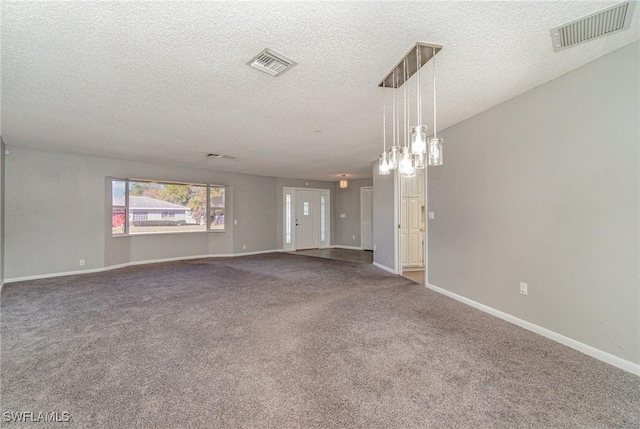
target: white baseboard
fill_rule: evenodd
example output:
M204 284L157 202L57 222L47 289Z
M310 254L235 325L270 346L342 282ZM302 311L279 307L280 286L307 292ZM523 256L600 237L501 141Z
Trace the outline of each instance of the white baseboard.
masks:
M383 270L393 274L397 274L394 270L388 267L378 263L377 262L373 262L373 265Z
M428 288L463 303L506 321L538 334L604 362L636 375L640 376L640 365L621 358L550 330L518 318L514 316L495 309L444 289L427 283Z
M331 248L345 249L350 250L363 250L362 247L354 246L335 245L332 245Z
M200 255L177 257L138 261L133 261L121 264L113 265L105 267L81 270L64 272L53 273L38 275L20 277L5 279L3 284L24 281L58 277L65 276L103 272L125 267L132 266L176 261L207 258L213 258L236 257L270 253L284 252L281 248L271 250L248 252L228 254L214 254Z

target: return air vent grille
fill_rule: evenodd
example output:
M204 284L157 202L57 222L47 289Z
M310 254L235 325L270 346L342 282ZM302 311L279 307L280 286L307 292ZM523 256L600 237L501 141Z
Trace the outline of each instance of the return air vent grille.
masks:
M633 13L633 7L635 2L625 2L597 12L551 30L554 50L558 51L619 31L623 30L629 27Z
M256 69L275 77L285 72L297 64L293 61L282 55L267 48L247 63L247 64Z

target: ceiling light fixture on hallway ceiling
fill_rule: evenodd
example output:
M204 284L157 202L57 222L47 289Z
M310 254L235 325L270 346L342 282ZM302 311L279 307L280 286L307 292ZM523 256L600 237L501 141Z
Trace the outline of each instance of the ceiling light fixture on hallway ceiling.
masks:
M427 44L418 42L411 49L377 86L383 87L383 151L379 159L379 175L389 174L393 170L398 170L404 177L413 177L416 173L416 169L423 169L425 165L425 158L428 148L428 166L437 166L442 164L442 139L437 138L436 118L437 114L436 99L435 56L443 47L437 45ZM386 88L400 89L406 82L416 73L416 126L410 126L410 112L407 86L403 87L402 104L403 130L401 135L399 98L396 91L393 92L392 111L393 118L392 123L393 142L387 151L386 142L387 131L386 126ZM427 138L427 126L422 123L422 105L420 71L423 66L432 59L433 66L433 95L434 129L432 138Z
M347 176L343 174L343 175L340 176L343 178L339 183L339 187L342 189L344 189L348 187L348 181L345 179L343 179Z

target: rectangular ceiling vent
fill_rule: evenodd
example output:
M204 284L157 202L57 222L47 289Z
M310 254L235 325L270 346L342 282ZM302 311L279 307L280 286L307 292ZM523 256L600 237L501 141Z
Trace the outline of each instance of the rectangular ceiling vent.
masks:
M629 27L633 13L633 8L636 2L628 1L602 10L553 29L551 31L554 51L558 51L619 31L626 29Z
M250 61L247 64L256 69L275 77L280 75L298 64L283 55L266 48Z

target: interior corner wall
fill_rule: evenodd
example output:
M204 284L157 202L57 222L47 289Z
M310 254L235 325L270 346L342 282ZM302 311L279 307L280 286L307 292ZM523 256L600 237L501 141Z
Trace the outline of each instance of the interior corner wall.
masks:
M434 285L578 341L636 364L640 364L640 191L639 158L640 126L639 42L635 42L498 106L444 130L444 165L428 171L428 210L435 212L435 219L429 221L429 281ZM520 295L519 282L528 283L528 296ZM376 220L376 234L381 228L382 219ZM374 182L377 188L381 181L376 175ZM382 202L376 202L376 216ZM386 266L390 261L379 256Z
M347 188L343 189L336 187L336 217L333 223L336 231L336 239L335 244L339 246L357 247L361 248L361 187L373 186L373 179L370 178L355 180L349 180Z
M275 227L276 211L275 200L277 179L273 178L208 170L73 154L41 151L10 146L11 155L6 159L5 223L7 232L5 243L5 279L12 279L104 268L116 265L161 259L257 251L277 250ZM224 185L227 190L226 233L202 232L114 237L110 233L109 177L148 179ZM85 259L85 267L79 267L79 259ZM238 226L233 225L233 219L238 220Z
M373 174L373 225L374 263L385 267L392 271L395 271L395 234L396 228L395 209L396 187L395 174L391 174L382 176L378 174L378 163L377 161L372 164Z

